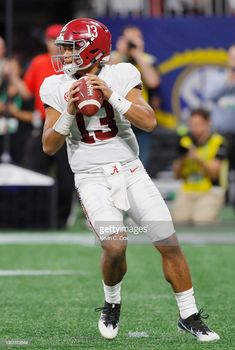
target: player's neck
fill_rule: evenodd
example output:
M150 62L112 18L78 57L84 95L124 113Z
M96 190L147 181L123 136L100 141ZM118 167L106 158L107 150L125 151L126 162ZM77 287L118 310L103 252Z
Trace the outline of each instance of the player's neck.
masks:
M78 80L81 76L83 76L88 73L93 74L94 74L98 75L101 69L101 67L99 63L98 64L88 68L87 69L76 72L75 76Z

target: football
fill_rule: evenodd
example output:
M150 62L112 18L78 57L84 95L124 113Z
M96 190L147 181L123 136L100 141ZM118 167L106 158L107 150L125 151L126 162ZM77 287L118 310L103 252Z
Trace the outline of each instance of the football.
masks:
M83 115L88 116L92 116L96 114L102 106L104 97L102 91L97 89L94 89L93 86L86 83L87 77L82 77L78 80L80 84L80 86L79 84L80 89L75 96L80 98L77 102L77 107L78 109Z

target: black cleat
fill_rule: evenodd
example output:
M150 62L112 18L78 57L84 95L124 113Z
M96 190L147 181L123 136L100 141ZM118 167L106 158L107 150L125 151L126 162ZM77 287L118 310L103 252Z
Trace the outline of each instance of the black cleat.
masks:
M199 342L205 342L216 341L220 339L219 335L213 331L208 328L202 319L206 319L210 316L206 314L204 316L202 308L198 313L192 315L185 319L180 318L178 322L178 329L183 332L183 331L188 332L195 336Z
M98 312L101 311L100 319L99 319L98 323L98 327L101 334L104 338L108 339L112 339L116 337L118 333L119 327L119 318L120 314L121 304L111 304L105 301L105 303L103 307L99 307L94 310Z

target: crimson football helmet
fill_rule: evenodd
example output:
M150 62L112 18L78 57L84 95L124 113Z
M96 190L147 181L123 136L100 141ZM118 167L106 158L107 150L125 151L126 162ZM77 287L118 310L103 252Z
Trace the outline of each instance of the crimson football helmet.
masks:
M80 18L68 22L62 29L59 35L55 41L55 44L60 48L60 54L52 57L52 63L56 72L63 72L70 75L74 75L79 70L83 70L92 66L96 61L107 62L109 58L111 49L111 35L107 27L103 24L96 20L88 18ZM71 46L71 58L69 54L69 57L73 60L67 64L63 53L67 45Z

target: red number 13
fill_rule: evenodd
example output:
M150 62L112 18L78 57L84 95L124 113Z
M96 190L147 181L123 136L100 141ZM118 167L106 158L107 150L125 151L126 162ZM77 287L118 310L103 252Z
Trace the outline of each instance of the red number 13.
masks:
M105 100L102 107L104 107L106 113L106 117L102 118L100 118L100 125L103 126L108 126L110 130L109 131L105 131L99 130L94 131L95 137L99 140L106 140L116 136L118 132L118 130L114 117L114 112L112 106L106 101ZM91 144L96 142L95 138L91 135L90 135L88 130L86 128L84 119L82 114L81 113L77 113L76 117L77 125L82 137L81 141L85 143Z

